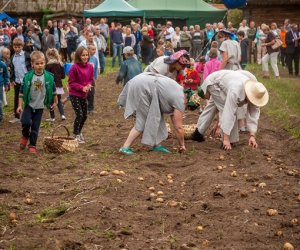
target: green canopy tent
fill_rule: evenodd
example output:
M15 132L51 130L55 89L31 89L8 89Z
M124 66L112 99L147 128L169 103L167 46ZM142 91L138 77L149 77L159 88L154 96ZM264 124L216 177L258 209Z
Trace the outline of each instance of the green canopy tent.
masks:
M130 5L130 4L123 0L105 0L105 1L96 7L92 9L86 10L84 10L83 16L86 17L143 17L144 15L144 11L136 8Z
M187 25L192 25L199 24L202 26L209 22L211 23L215 22L219 22L223 20L226 14L226 10L221 10L214 7L207 3L202 0L147 0L149 1L141 0L130 0L129 3L133 6L140 9L144 9L146 19L167 19L169 20L174 19L178 19L185 20Z

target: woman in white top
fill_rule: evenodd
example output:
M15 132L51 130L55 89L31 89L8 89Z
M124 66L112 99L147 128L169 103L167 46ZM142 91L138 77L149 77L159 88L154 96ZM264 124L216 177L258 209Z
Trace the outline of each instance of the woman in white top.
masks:
M180 44L180 29L181 28L177 27L175 28L175 32L172 38L171 37L171 41L174 51L177 52L179 50L181 45Z

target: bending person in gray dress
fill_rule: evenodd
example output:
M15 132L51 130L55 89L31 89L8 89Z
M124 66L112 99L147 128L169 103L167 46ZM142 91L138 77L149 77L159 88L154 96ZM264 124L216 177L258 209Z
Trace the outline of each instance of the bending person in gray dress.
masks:
M200 116L197 124L197 128L193 134L192 139L200 142L205 140L203 136L213 120L215 114L219 110L219 121L223 136L223 147L226 151L231 149L231 144L237 142L239 138L237 122L237 109L247 104L246 116L248 129L250 134L249 143L250 146L257 147L255 136L257 131L258 122L260 114L260 107L261 107L267 104L269 97L268 92L264 85L258 82L255 77L249 71L241 71L221 70L211 74L206 78L201 87L209 102Z
M141 142L152 147L152 150L168 153L171 152L159 144L164 140L167 139L168 135L166 125L164 121L163 114L170 114L171 118L180 147L180 151L185 151L183 124L183 116L185 108L185 98L182 87L175 81L167 77L153 73L142 73L130 80L125 86L118 100L118 104L125 109L124 117L126 119L132 116L135 117L135 125L131 130L128 137L120 151L122 153L129 155L133 154L131 147L132 144L139 135L142 134L142 138Z

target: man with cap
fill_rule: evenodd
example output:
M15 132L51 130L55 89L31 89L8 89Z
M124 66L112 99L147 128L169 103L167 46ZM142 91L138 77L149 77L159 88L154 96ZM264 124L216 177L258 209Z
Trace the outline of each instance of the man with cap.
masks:
M124 58L125 56L126 60L122 62L119 72L116 79L116 84L118 84L123 81L124 81L123 84L125 86L127 82L133 78L137 75L141 73L142 73L142 68L140 63L136 58L134 53L134 49L130 46L126 46L123 50Z
M254 75L247 71L220 70L209 75L201 86L206 98L210 100L200 116L197 124L197 128L193 134L192 139L199 142L204 141L204 134L212 122L217 111L219 111L219 119L220 127L223 133L223 150L230 150L232 147L232 143L238 142L239 138L237 119L237 109L247 104L246 118L248 130L250 135L249 141L249 145L255 148L257 147L257 143L255 137L257 130L258 122L260 114L260 108L267 104L269 97L267 89L265 88L263 84L257 81Z

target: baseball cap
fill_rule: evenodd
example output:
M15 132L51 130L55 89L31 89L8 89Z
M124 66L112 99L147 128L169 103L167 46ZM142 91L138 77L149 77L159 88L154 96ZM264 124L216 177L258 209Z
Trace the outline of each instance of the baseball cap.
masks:
M133 54L134 53L134 49L132 47L128 46L126 46L123 50L123 54Z

